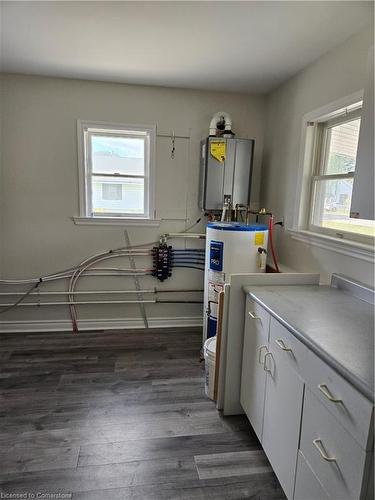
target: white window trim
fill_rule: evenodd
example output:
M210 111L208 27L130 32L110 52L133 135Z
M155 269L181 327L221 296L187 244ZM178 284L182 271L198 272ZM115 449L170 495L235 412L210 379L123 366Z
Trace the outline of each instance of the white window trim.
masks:
M143 225L156 226L160 224L161 220L155 218L155 179L156 125L145 125L123 124L99 121L77 120L78 161L79 197L79 216L73 216L72 219L75 224L116 225ZM85 146L84 133L87 128L105 128L117 130L127 130L147 132L150 138L149 153L150 157L149 162L149 171L147 172L148 182L148 216L104 216L94 216L89 213L89 188L87 180L87 168L85 160Z
M350 106L363 99L363 89L304 115L302 119L301 148L300 146L299 165L296 187L296 195L293 218L291 226L286 228L292 238L315 246L368 261L374 262L374 246L370 244L366 244L325 234L322 232L316 232L309 230L309 218L311 190L310 189L312 172L313 150L312 146L313 132L307 123L312 122L330 115L339 109Z
M296 230L294 229L287 229L292 239L306 243L310 245L325 249L373 263L375 258L374 253L374 246L358 243L352 240L344 240L323 234L301 229Z

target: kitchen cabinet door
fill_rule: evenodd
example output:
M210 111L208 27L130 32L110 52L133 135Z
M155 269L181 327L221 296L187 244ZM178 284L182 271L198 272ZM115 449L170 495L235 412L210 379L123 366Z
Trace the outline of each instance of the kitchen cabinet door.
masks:
M288 499L293 499L294 484L300 429L304 389L304 383L295 368L300 365L305 353L305 347L290 334L282 325L271 318L269 351L266 355L265 364L267 373L262 445Z
M269 333L270 317L269 313L256 303L249 299L247 301L245 325L243 354L241 383L240 402L259 440L262 441L263 416L266 378L266 373L263 366L264 356L268 349L268 337Z

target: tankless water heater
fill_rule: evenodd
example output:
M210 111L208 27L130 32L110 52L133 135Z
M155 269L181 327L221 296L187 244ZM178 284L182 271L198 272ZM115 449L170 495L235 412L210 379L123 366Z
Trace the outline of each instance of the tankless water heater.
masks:
M251 182L253 162L254 145L255 141L251 139L245 139L214 137L209 137L201 142L200 183L200 209L207 211L216 211L223 210L224 198L229 199L233 207L236 205L249 205L250 199Z

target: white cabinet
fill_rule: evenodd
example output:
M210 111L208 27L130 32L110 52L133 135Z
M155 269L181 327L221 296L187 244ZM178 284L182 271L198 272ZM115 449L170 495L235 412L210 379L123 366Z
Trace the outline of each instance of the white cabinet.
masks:
M263 416L263 412L266 378L266 372L263 365L265 355L268 350L268 343L270 319L270 315L262 308L248 297L247 302L245 324L241 386L240 401L243 408L259 440L262 440Z
M262 445L273 468L288 498L293 498L294 482L299 436L299 431L303 399L304 383L295 369L302 360L304 356L305 347L295 340L292 344L291 334L280 324L272 318L271 320L269 350L266 355L265 366L267 373Z
M269 460L288 498L293 498L294 482L304 385L303 381L298 374L299 366L303 365L307 349L287 330L261 307L249 298L247 302L245 325L241 385L241 404L254 430L262 444Z
M247 300L241 382L241 404L260 441L285 493L289 500L360 500L371 497L371 468L370 464L373 459L373 404L315 354L263 308L249 298Z

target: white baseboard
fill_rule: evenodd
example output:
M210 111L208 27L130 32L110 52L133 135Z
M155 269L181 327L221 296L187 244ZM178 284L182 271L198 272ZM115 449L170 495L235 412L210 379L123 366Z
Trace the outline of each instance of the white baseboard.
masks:
M0 333L6 333L39 332L72 331L72 325L70 320L43 320L39 321L0 321ZM131 329L137 329L144 328L143 320L139 318L114 318L112 319L90 319L78 321L78 329L83 331L96 330ZM197 327L202 326L203 320L201 316L194 316L190 317L180 317L148 318L149 328L165 328L188 327Z

